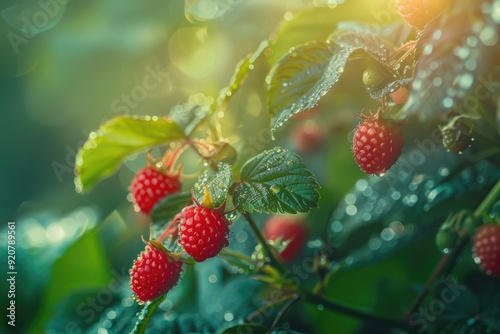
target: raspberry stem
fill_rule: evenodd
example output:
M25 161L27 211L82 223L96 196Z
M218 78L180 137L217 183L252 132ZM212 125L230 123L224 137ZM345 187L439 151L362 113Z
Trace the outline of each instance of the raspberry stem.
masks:
M264 236L253 219L250 214L245 213L243 215L247 221L248 224L252 231L259 241L262 247L265 254L270 260L271 264L273 264L280 272L282 275L285 270L283 263L280 261L267 242Z
M403 321L399 321L394 319L387 318L361 310L350 307L341 303L332 301L320 295L311 292L307 290L303 290L302 292L305 297L306 301L318 305L323 305L327 309L368 322L374 324L378 325L382 327L394 328L398 328L410 332L412 332L411 328Z
M405 322L387 318L338 303L327 299L304 288L299 286L297 290L305 299L308 302L318 305L323 305L324 307L334 311L385 327L398 328L406 330L410 330ZM267 243L264 237L251 215L247 214L243 214L248 224L259 241L266 255L269 257L270 261L282 275L286 272L286 269Z

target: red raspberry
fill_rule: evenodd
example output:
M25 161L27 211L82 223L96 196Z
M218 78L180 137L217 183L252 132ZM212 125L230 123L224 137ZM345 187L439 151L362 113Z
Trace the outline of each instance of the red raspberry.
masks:
M485 224L479 227L474 236L473 253L473 258L479 260L478 265L489 275L496 276L500 276L500 225L492 224Z
M133 180L130 187L134 203L137 205L141 212L142 212L148 215L156 203L162 198L166 196L180 191L181 185L178 175L172 175L163 173L151 166L148 166L138 171Z
M449 4L450 0L396 0L395 3L396 3L397 11L408 24L418 29L423 29L427 23L443 11Z
M384 174L398 159L402 152L404 144L404 140L401 129L397 124L381 120L376 116L372 118L368 118L358 125L355 131L353 142L353 151L355 160L360 168L368 174Z
M155 241L151 241L146 247L144 251L140 253L138 257L134 262L131 270L129 271L130 275L130 284L131 288L141 303L155 299L173 288L178 282L182 269L181 263L172 259L163 245Z
M182 210L179 225L179 242L189 256L190 255L196 262L202 262L209 258L213 257L219 254L222 249L228 245L229 223L222 213L218 211L194 205L187 207Z
M390 96L393 102L397 104L405 104L408 99L409 95L409 89L406 87L401 87L392 93L390 93Z
M275 215L267 220L263 228L265 236L267 240L276 241L280 240L288 243L279 255L283 261L288 262L294 259L301 251L308 237L308 231L305 226L305 222L298 218L284 215Z
M293 138L294 144L297 150L301 153L307 154L308 153L312 153L317 150L324 140L324 136L321 130L316 122L312 121L308 121L303 124L298 126L293 133Z

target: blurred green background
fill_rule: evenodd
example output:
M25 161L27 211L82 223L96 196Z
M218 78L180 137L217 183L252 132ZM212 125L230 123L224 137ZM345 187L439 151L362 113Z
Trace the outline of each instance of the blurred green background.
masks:
M259 60L244 86L231 102L221 123L225 135L234 146L250 155L274 144L268 136L255 136L255 129L269 127L265 96L265 80L271 65L291 47L310 40L327 38L339 20L361 20L383 25L399 20L388 0L358 0L342 1L324 0L254 1L232 0L140 1L118 0L90 1L60 0L4 0L1 5L0 34L1 109L0 220L3 227L8 221L17 221L17 327L13 330L2 321L0 331L20 333L78 333L80 328L99 333L127 333L137 310L129 296L127 271L136 255L144 247L139 237L148 233L147 220L134 213L127 197L129 184L134 172L144 165L143 154L130 157L116 175L100 183L89 195L75 193L73 168L76 153L89 134L105 121L119 115L167 115L174 106L186 103L201 104L214 98L229 81L238 61L257 48L261 41L270 37L274 43L265 59ZM372 104L362 87L352 94L352 87L361 87L362 66L353 66L335 90L335 100L328 96L320 103L318 121L330 137L317 153L304 155L308 164L322 184L322 207L310 216L313 238L325 239L328 218L345 193L363 176L351 158L348 135L358 120L352 114ZM415 261L413 252L404 252L378 266L339 276L335 282L347 288L330 291L336 298L365 307L379 307L383 314L392 315L406 308L417 290L407 282L425 280L437 254L431 237L417 244L431 255L419 261L419 270L400 264ZM194 269L188 269L182 283L163 306L164 321L175 321L174 313L192 312L196 293L201 306L214 295L204 295ZM308 332L326 333L333 319L316 309L292 309L301 330ZM231 295L250 288L253 282L221 279L219 288ZM242 243L235 249L249 253L253 240L241 225L235 224L235 238ZM203 277L223 273L221 264L215 260L206 266L197 266L196 272ZM277 144L294 149L290 135L302 120L295 120L278 138ZM353 331L360 323L336 314L335 320L340 332ZM106 326L119 317L127 320ZM223 321L234 319L223 312ZM89 298L98 298L94 308ZM2 295L2 308L8 303ZM2 294L7 287L2 279ZM410 296L401 301L401 293ZM372 281L364 285L369 274ZM117 311L112 304L124 308Z

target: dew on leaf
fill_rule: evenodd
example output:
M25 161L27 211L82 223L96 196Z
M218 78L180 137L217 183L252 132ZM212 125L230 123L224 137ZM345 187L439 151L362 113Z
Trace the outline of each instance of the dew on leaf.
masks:
M471 48L475 48L478 44L478 38L474 36L470 36L468 37L467 38L467 45L471 47Z
M338 233L342 231L343 227L341 222L339 221L334 221L331 225L331 229L334 233Z
M454 106L454 102L452 98L451 97L447 97L442 100L442 105L445 109L449 109L453 107Z
M362 192L360 191L364 191L368 186L368 182L365 179L361 179L357 181L355 185L356 190Z
M435 77L433 80L433 85L436 87L440 87L442 83L442 79L439 77Z
M355 204L357 198L356 197L354 194L351 193L346 195L344 201L347 203L345 204L351 205Z
M380 239L376 238L371 238L368 242L368 248L373 251L380 249L382 243L381 243Z
M443 30L439 29L437 30L433 33L432 38L437 41L438 40L442 37L442 31Z
M498 41L498 35L493 27L489 26L487 26L480 32L479 37L483 43L487 46L491 46L495 45Z
M401 222L397 221L394 221L389 224L389 228L393 230L395 234L400 234L404 232L405 228L403 224Z
M470 86L471 88L474 81L474 80L473 76L469 73L463 73L458 79L458 84L461 88L465 90L470 88Z
M354 216L357 212L358 211L356 206L352 205L348 205L346 208L346 213L351 216Z
M381 238L386 241L389 241L393 239L394 237L394 232L393 230L389 228L386 228L382 230L381 234Z
M433 46L431 44L427 44L424 48L423 52L424 52L425 55L429 55L431 54L433 50Z
M493 3L491 11L491 17L496 24L500 24L500 2L497 1Z
M224 315L224 319L229 322L234 320L234 315L232 313L228 312L227 311Z

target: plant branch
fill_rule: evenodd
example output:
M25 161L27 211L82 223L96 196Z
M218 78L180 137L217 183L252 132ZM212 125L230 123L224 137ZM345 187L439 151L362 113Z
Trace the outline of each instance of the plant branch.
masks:
M271 264L277 268L280 272L282 274L286 271L281 261L277 258L275 254L267 242L265 238L250 214L246 213L243 215L247 221L248 224L254 234L257 238L262 247L265 254L270 260Z
M326 308L330 310L368 322L374 324L384 327L393 328L397 328L402 329L407 331L411 331L411 329L406 323L406 322L388 318L370 313L366 311L355 309L337 302L332 301L320 295L318 295L304 289L302 292L306 299L306 301L312 303L316 305L322 305Z
M473 215L476 219L482 218L483 214L488 214L490 210L493 205L500 197L500 179L491 190L482 202L474 212Z
M426 283L425 287L417 297L406 316L406 320L418 309L425 298L431 287L434 283L442 274L449 275L452 271L456 262L456 260L464 250L469 241L470 237L468 236L463 237L457 247L454 248L452 252L443 256L433 273ZM483 214L488 213L493 205L500 196L500 181L498 181L474 212L473 215L476 220L481 218Z
M295 303L299 300L299 295L297 294L295 294L288 301L281 309L276 316L271 326L270 331L273 331L277 325L279 321L286 311Z

